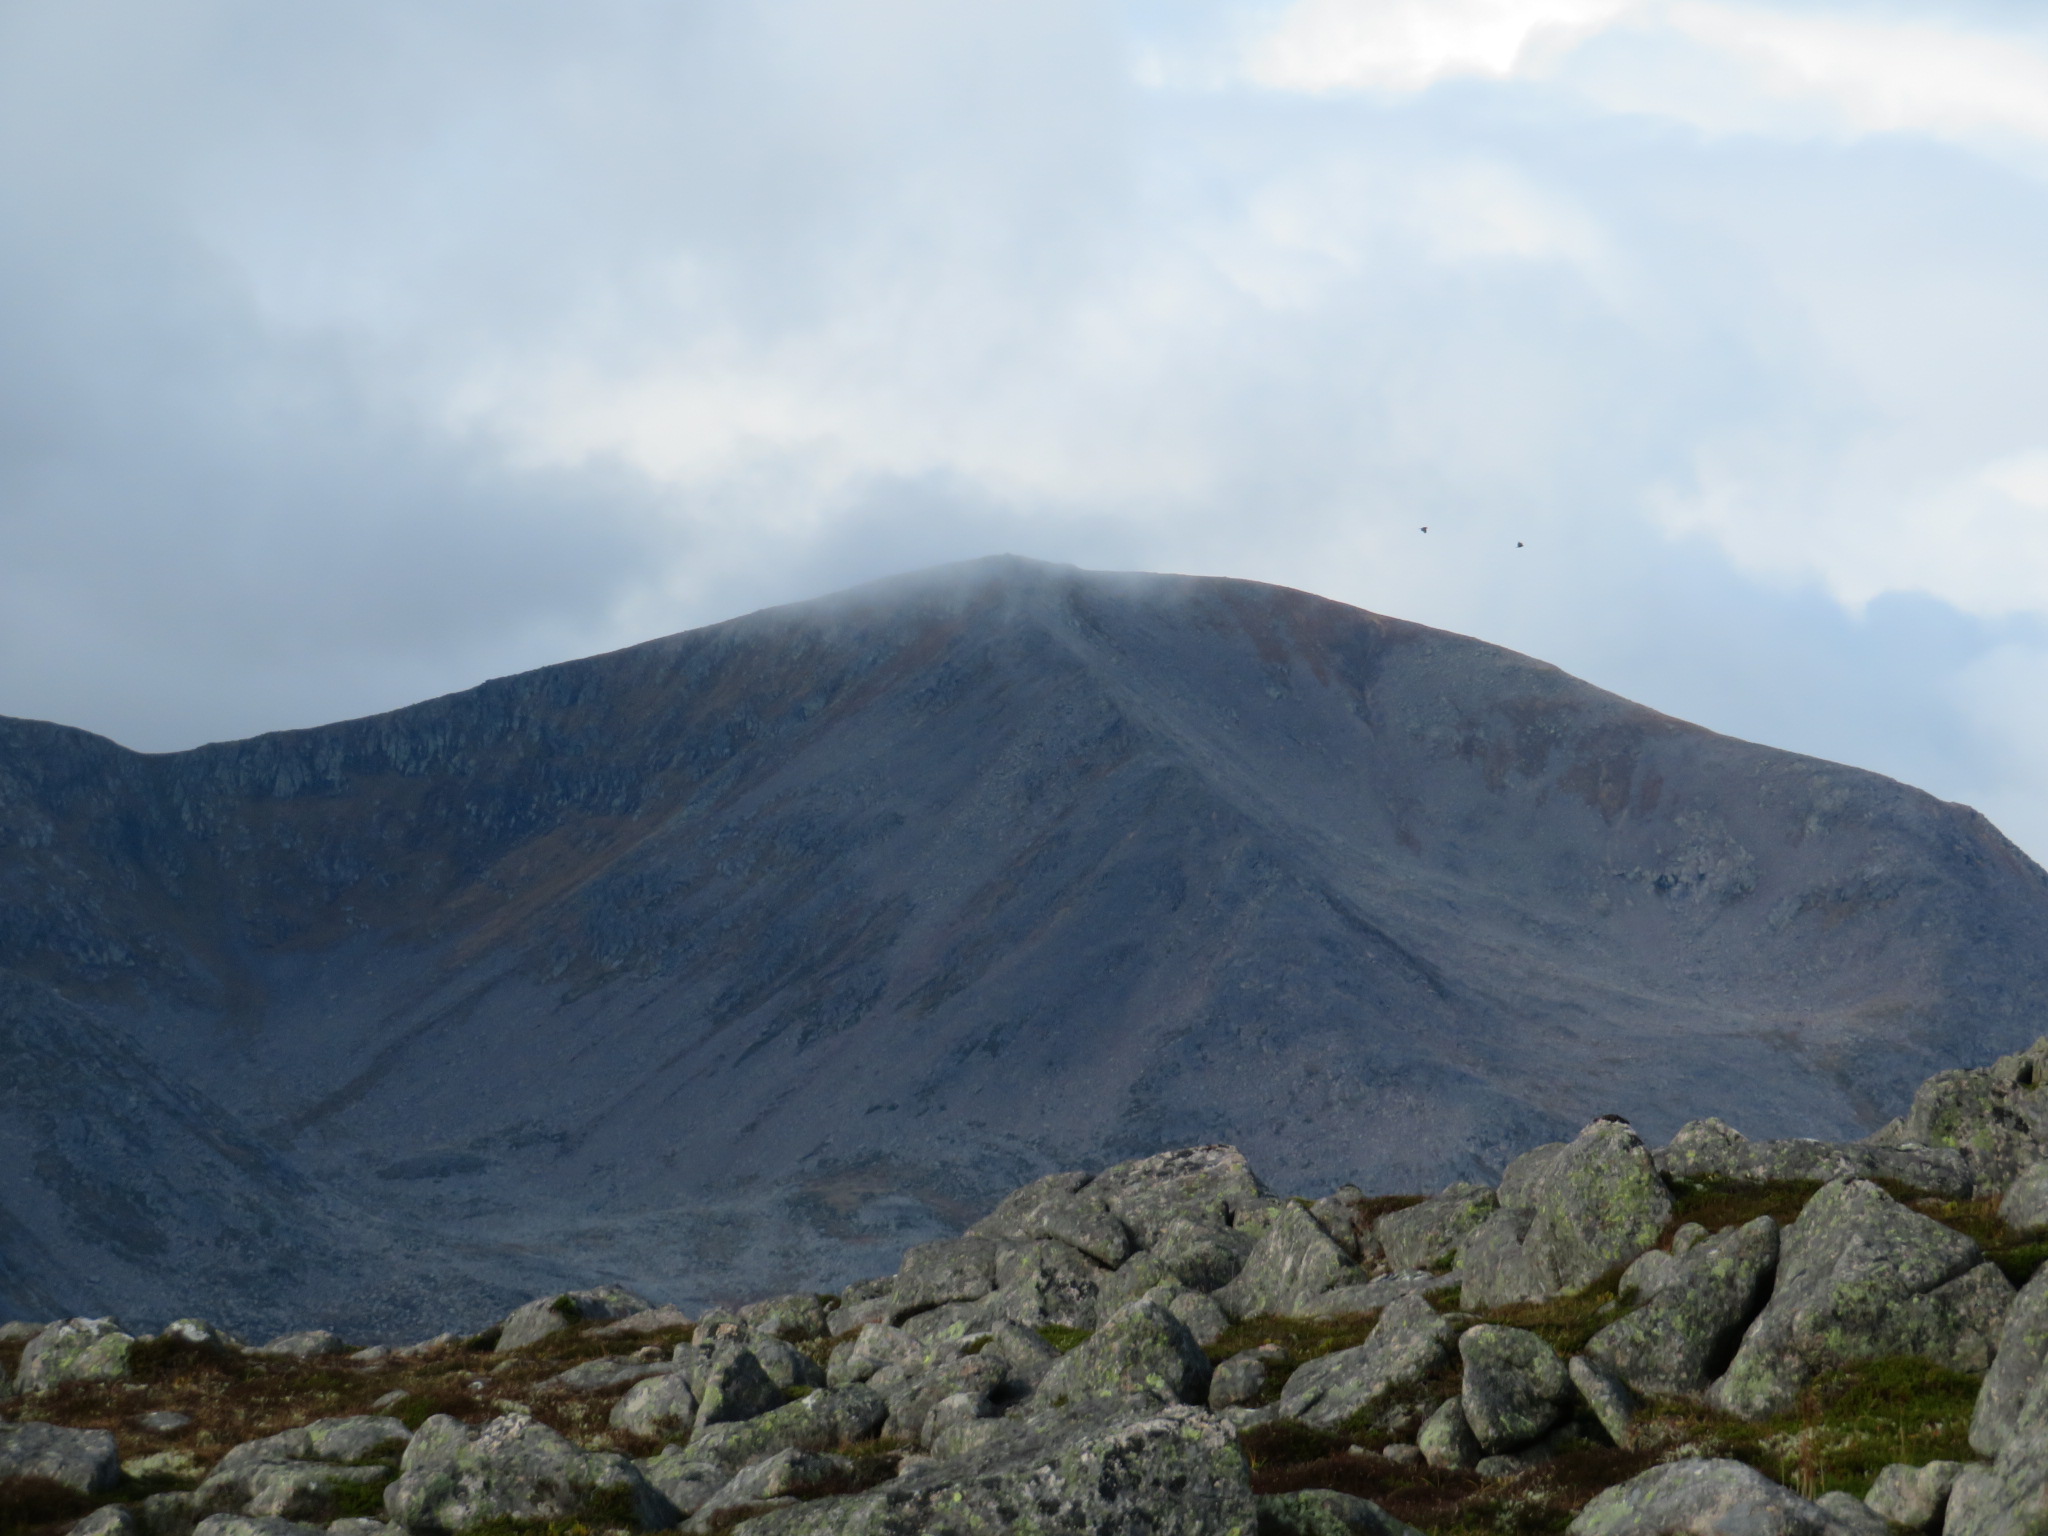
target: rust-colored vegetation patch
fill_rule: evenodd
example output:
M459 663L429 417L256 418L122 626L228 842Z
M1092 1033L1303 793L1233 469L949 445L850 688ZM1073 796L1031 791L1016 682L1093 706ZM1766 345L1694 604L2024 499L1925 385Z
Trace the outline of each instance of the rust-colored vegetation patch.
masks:
M1690 1222L1705 1227L1710 1233L1745 1223L1768 1213L1782 1227L1794 1221L1809 1199L1823 1186L1814 1181L1779 1181L1749 1184L1711 1178L1695 1180L1671 1180L1676 1197L1673 1214L1659 1245L1668 1249L1676 1228Z

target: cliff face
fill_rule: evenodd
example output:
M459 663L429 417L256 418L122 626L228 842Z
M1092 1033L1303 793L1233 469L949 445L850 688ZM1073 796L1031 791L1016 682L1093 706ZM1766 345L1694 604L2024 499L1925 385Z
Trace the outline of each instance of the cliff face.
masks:
M329 1313L357 1329L424 1325L567 1280L619 1279L687 1301L745 1289L767 1274L824 1282L878 1269L1034 1174L1202 1141L1236 1142L1279 1184L1429 1188L1612 1110L1655 1138L1708 1113L1758 1134L1860 1135L1900 1109L1921 1077L2032 1040L2048 990L2048 878L1976 814L1873 775L1711 735L1488 645L1250 582L1097 575L1003 559L931 573L508 679L373 719L149 758L60 726L0 721L0 1016L18 1035L33 1012L80 1081L110 1082L109 1052L146 1065L147 1091L45 1093L27 1116L21 1074L0 1095L32 1178L0 1195L0 1287L25 1312L205 1305L228 1321ZM272 1222L260 1313L232 1265L195 1253L174 1284L120 1248L45 1150L106 1119L134 1128L86 1160L151 1219L183 1228L217 1187Z

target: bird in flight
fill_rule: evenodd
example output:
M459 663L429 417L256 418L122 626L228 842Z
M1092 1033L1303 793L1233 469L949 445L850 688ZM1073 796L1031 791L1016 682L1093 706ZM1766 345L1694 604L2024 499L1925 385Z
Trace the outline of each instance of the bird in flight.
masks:
M1427 525L1421 525L1420 531L1426 534L1428 531Z

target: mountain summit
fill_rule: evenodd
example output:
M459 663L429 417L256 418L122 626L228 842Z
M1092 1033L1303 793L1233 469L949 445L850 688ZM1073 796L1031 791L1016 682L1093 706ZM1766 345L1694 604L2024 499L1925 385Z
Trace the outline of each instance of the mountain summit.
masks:
M1657 1139L1709 1113L1754 1134L1863 1135L1903 1108L1920 1078L2031 1041L2048 984L2048 877L1977 814L1873 774L1732 740L1646 710L1507 650L1256 582L1083 572L1004 557L928 572L502 680L375 718L151 757L58 725L0 719L0 1149L20 1175L0 1191L0 1305L29 1315L196 1306L243 1328L316 1315L361 1333L428 1325L556 1286L615 1280L691 1303L740 1292L769 1274L826 1283L893 1268L903 1244L950 1231L1031 1176L1198 1142L1235 1142L1279 1185L1430 1189L1612 1111Z

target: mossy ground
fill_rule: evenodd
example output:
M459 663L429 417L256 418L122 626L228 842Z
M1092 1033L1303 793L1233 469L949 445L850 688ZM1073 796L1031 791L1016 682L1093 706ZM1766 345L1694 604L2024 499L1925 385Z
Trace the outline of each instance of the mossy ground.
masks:
M232 1446L321 1418L386 1411L414 1428L438 1412L477 1424L504 1411L500 1404L514 1401L579 1444L646 1456L660 1444L610 1430L608 1413L627 1386L594 1392L567 1392L545 1386L549 1378L582 1361L656 1347L665 1355L691 1332L686 1328L645 1335L599 1336L596 1325L575 1325L506 1356L460 1341L414 1356L359 1363L340 1356L308 1361L214 1352L176 1340L140 1342L130 1357L134 1376L123 1382L66 1385L10 1404L11 1417L113 1431L123 1463L164 1451L183 1451L206 1471ZM58 1536L91 1508L194 1485L197 1478L159 1478L143 1483L129 1478L109 1494L83 1498L58 1487L0 1489L0 1536ZM139 1416L159 1409L186 1413L193 1423L171 1434L150 1433L135 1424ZM371 1406L394 1390L406 1395L385 1410Z

